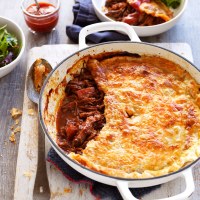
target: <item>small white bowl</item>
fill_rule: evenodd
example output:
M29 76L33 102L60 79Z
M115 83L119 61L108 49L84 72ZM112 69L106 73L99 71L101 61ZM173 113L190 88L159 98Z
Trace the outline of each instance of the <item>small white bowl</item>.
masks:
M188 1L189 0L182 0L181 3L181 4L177 9L173 10L174 14L174 17L169 21L161 24L150 26L132 26L136 32L138 36L143 37L156 35L164 32L168 30L174 26L180 18L186 8ZM101 21L114 21L105 15L105 14L102 10L103 6L105 6L105 1L107 0L92 0L92 3L96 14Z
M20 60L24 51L25 47L25 38L24 34L22 30L19 26L18 24L13 21L7 18L0 16L0 27L7 25L6 29L7 29L8 32L13 34L13 35L17 37L18 40L21 47L20 51L17 57L10 63L5 66L1 67L0 68L0 78L8 74L9 73L16 67Z

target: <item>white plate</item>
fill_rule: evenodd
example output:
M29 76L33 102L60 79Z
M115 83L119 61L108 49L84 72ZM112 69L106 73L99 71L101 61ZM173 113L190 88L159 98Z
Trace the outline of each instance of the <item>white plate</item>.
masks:
M156 35L164 32L168 30L174 26L180 18L186 8L188 0L182 0L181 4L177 9L173 10L174 14L174 18L169 21L158 25L148 26L132 26L136 32L138 36L143 37ZM108 17L103 13L102 9L105 4L105 1L107 0L92 0L93 6L96 14L101 21L115 21Z

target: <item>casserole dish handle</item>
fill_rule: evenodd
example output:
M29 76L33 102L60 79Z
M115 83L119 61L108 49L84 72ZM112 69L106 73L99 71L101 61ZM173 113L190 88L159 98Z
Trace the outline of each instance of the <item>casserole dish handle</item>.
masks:
M96 32L112 30L113 31L119 31L123 33L128 35L131 41L140 42L141 42L139 38L133 28L129 25L125 23L121 22L100 22L102 23L98 23L90 25L89 25L81 29L79 36L79 50L80 50L89 46L86 43L86 39L87 35L89 35Z
M174 196L162 199L156 199L159 200L184 200L191 196L194 191L195 188L194 183L192 172L192 169L190 168L180 173L179 177L183 177L185 180L186 185L185 190L181 193ZM120 193L122 196L124 200L140 200L136 198L135 198L130 191L128 185L128 181L117 181L117 188L119 189Z

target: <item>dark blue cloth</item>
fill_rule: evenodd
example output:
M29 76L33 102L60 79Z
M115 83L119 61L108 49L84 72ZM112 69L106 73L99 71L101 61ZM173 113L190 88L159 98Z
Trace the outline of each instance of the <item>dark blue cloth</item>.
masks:
M78 43L78 39L80 30L84 27L88 25L100 22L95 13L93 7L91 0L77 0L74 5L73 8L74 20L72 25L66 27L66 33L67 35L73 42ZM117 32L111 31L106 31L104 32L100 32L92 34L86 37L88 42L97 43L105 42L110 41L129 40L128 36L121 34Z
M48 154L47 161L49 161L51 163L58 169L62 172L65 177L71 181L78 183L86 183L90 184L91 188L91 192L97 199L108 200L122 200L122 198L117 188L113 186L106 185L95 181L83 175L76 171L63 161L55 151L51 148ZM154 187L142 188L138 188L130 189L130 190L134 196L140 199L142 196L160 187L161 186L152 186Z

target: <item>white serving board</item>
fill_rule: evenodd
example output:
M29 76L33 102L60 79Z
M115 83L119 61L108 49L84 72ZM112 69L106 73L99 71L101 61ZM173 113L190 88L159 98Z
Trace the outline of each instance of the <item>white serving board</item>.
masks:
M38 143L37 144L38 136L38 129L37 106L28 99L25 88L24 99L23 112L21 128L21 132L16 172L15 187L14 200L32 200L33 190L36 174L37 167ZM95 199L91 194L89 190L89 185L85 184L77 184L70 181L65 178L60 171L59 171L53 166L47 162L47 169L48 177L51 193L51 200L68 200L90 200ZM59 62L73 53L78 50L78 45L66 44L61 45L47 45L39 47L32 48L28 54L27 65L27 70L37 58L43 58L49 61L52 66L56 66ZM164 184L161 188L154 191L142 198L147 200L156 199L170 196L176 194L184 189L184 183L182 179L177 179L177 180ZM192 61L192 54L191 49L189 45L185 43L160 43L156 45L158 45L174 51ZM28 115L28 109L33 108L36 114L33 116ZM46 144L46 151L47 153L50 147L47 141ZM198 199L197 194L194 194L192 198L194 200ZM200 174L196 166L195 168L195 174ZM198 180L196 179L196 185Z

